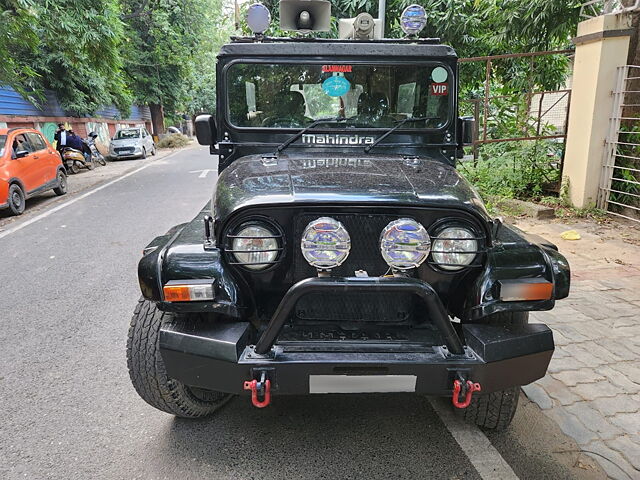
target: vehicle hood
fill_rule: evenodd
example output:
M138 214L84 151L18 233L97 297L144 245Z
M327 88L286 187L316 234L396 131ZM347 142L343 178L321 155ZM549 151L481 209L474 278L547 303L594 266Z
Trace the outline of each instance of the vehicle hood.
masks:
M401 156L361 156L349 158L326 155L281 155L276 159L263 159L261 155L246 156L235 161L220 174L214 195L214 216L217 221L223 221L234 212L250 207L289 204L346 204L359 205L374 204L390 206L437 207L463 209L488 220L489 216L477 192L458 172L454 167L433 158L408 159Z

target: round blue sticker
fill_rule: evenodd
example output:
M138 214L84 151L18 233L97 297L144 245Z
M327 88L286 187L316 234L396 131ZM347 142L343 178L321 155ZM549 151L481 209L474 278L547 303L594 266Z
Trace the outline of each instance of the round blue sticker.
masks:
M351 86L349 81L345 77L341 76L333 76L326 79L322 84L322 88L324 92L328 95L332 97L339 97L349 92Z

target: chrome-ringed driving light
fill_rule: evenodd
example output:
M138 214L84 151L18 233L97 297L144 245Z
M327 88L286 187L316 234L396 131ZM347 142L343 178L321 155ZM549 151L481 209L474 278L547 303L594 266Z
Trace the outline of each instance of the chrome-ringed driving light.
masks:
M348 257L351 245L350 236L342 223L330 217L320 217L307 225L303 233L301 241L301 248L303 256L311 266L321 270L327 270L341 265Z
M380 247L382 255L386 263L393 269L402 271L419 267L426 259L430 251L431 241L426 229L418 222L409 218L402 218L391 222L383 229L380 238Z
M434 262L440 269L451 271L459 270L471 264L476 257L478 250L478 242L474 233L466 228L458 226L453 226L442 229L433 240L432 250L431 254Z
M403 31L409 36L416 36L423 30L427 23L426 11L421 5L413 4L405 8L401 15L400 23Z
M278 241L279 234L275 233L264 224L252 223L241 226L234 235L228 235L232 239L230 252L237 263L248 269L256 271L265 269L275 262L281 247Z

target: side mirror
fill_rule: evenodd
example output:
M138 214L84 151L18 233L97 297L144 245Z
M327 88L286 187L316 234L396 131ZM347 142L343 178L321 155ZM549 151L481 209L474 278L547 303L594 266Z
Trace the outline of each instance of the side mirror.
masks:
M475 118L470 116L462 117L458 118L459 134L459 142L458 142L460 146L466 146L473 145L475 138Z
M213 145L216 143L217 135L217 129L213 115L198 115L195 120L195 128L197 140L200 145Z
M26 157L29 153L28 151L24 150L20 150L16 151L16 158L21 158Z

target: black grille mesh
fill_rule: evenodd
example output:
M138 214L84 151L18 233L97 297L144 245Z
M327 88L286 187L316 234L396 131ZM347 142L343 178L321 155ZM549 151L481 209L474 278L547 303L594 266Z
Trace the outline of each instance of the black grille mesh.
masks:
M356 294L352 293L346 294L325 295L317 294L307 295L298 302L296 308L296 317L307 320L327 320L365 322L369 321L390 323L410 321L413 310L413 300L410 294L377 294L365 293ZM354 276L355 270L366 270L369 276L380 276L385 274L389 268L382 258L379 247L379 235L388 223L398 218L397 216L380 214L302 214L295 219L295 238L300 239L307 224L321 216L329 216L341 222L347 230L351 239L351 251L344 264L332 270L332 276ZM294 259L294 276L296 281L318 275L316 270L307 263L298 246Z

